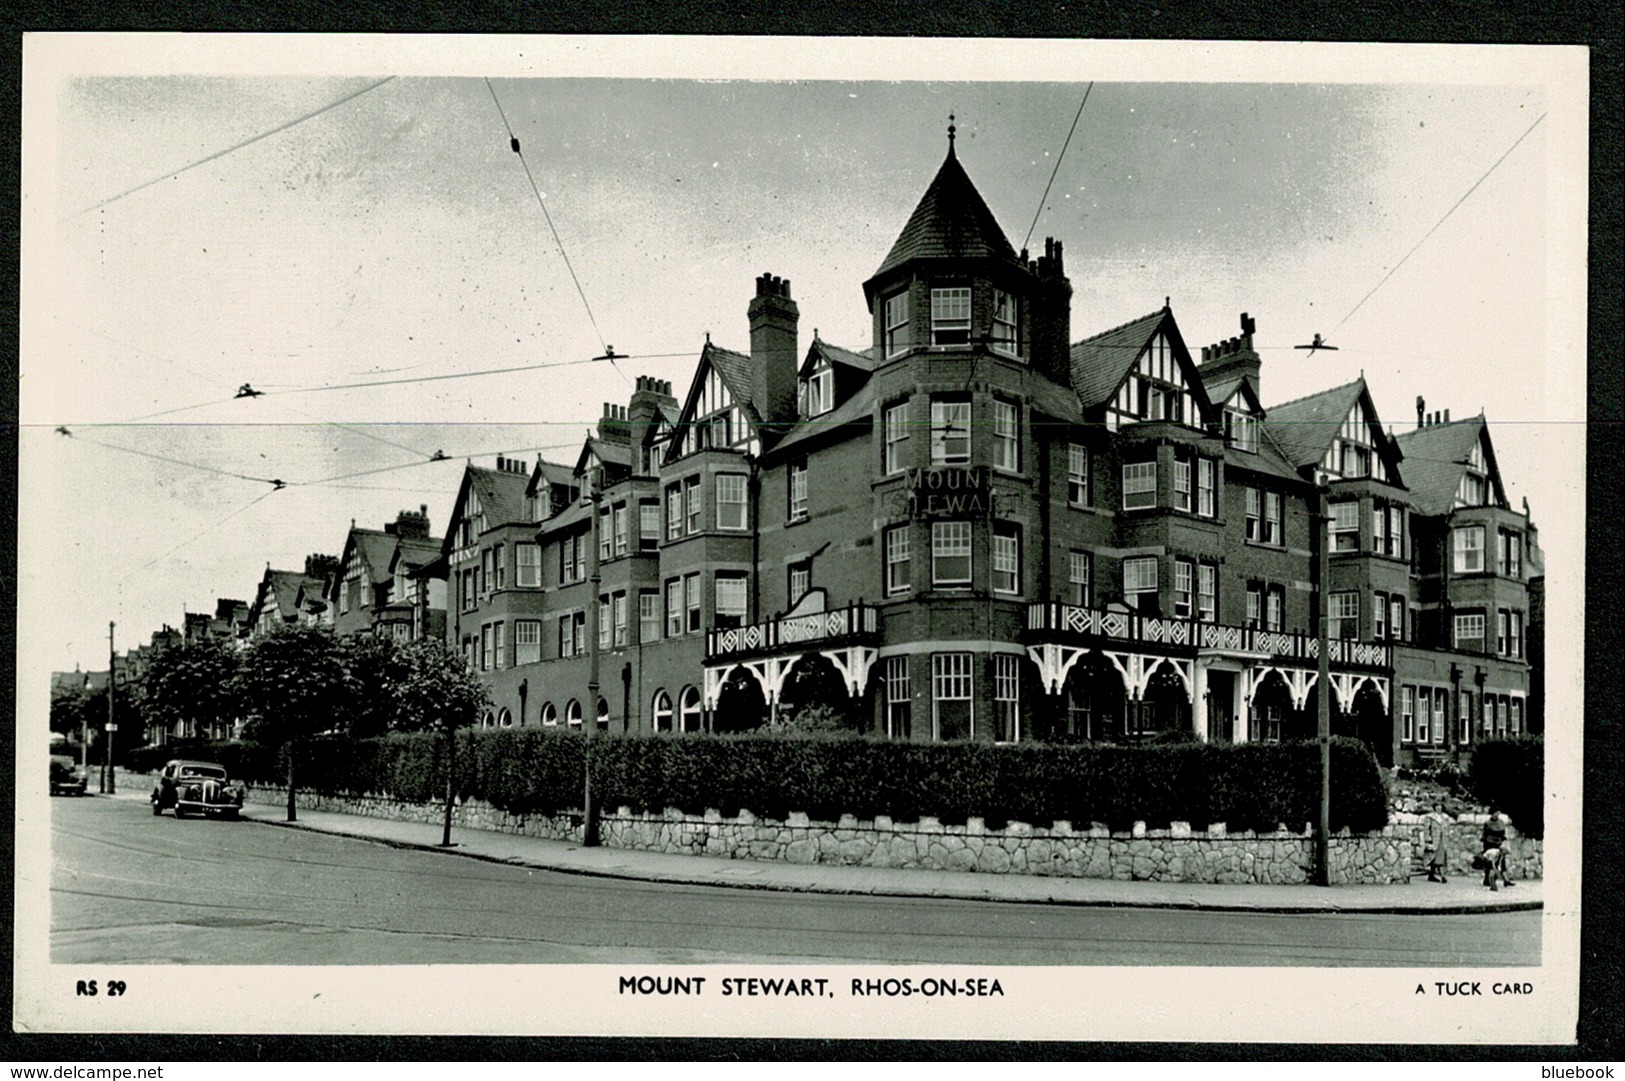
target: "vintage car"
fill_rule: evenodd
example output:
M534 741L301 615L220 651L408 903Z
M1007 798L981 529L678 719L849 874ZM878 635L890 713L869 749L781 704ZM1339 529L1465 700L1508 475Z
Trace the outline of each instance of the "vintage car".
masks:
M192 813L237 818L246 795L244 785L231 782L224 767L215 763L187 760L172 760L164 766L151 796L152 814L159 815L166 809L172 808L177 819Z
M84 796L87 790L87 778L84 770L75 763L71 756L52 754L50 758L50 795L63 794Z

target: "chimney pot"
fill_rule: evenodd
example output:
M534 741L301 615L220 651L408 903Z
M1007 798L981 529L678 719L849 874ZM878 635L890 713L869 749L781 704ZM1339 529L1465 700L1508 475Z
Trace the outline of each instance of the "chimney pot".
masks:
M1444 423L1450 423L1450 410L1446 409L1443 415L1444 419Z

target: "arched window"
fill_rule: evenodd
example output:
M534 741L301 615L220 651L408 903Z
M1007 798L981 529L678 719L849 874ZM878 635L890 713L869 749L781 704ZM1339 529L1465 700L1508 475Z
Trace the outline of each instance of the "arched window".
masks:
M578 700L571 699L567 705L566 712L566 722L568 726L575 727L579 727L582 723L582 709Z
M690 684L682 692L680 697L682 726L681 730L685 732L696 732L701 730L701 698L699 690Z
M494 727L495 723L494 717L491 711L487 709L482 717L480 727L483 729Z
M505 707L499 713L497 723L500 728L510 728L514 725L510 710Z
M653 727L655 732L671 731L673 722L673 707L670 695L661 688L655 694L652 707Z
M607 730L609 723L609 705L606 699L601 697L598 701L597 705L596 718L597 727L601 731Z
M540 719L542 725L551 727L558 725L558 718L556 709L552 703L549 702L544 704L541 710Z

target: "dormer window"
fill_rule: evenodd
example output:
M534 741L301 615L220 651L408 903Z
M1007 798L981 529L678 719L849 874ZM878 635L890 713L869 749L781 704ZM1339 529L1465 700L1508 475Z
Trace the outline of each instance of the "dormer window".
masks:
M1149 421L1167 421L1196 425L1200 420L1194 399L1187 384L1184 371L1165 335L1158 334L1142 352L1132 370L1122 382L1107 412L1107 425L1112 431L1122 424Z
M826 363L813 371L804 383L802 390L802 412L805 417L815 417L827 412L833 407L834 386L833 369Z
M890 360L908 350L911 343L909 316L909 298L906 290L888 298L885 302L884 311L884 339L885 357Z
M991 346L995 352L1018 359L1022 354L1022 345L1019 335L1019 306L1016 297L996 288L993 292L993 310Z
M932 345L938 347L964 347L970 344L971 291L969 287L952 287L932 289Z
M1228 408L1224 411L1225 435L1227 443L1238 450L1255 453L1258 451L1258 421L1255 416L1237 409Z
M1465 463L1467 468L1460 480L1455 502L1457 506L1470 507L1487 504L1488 480L1481 442L1475 442L1471 452Z

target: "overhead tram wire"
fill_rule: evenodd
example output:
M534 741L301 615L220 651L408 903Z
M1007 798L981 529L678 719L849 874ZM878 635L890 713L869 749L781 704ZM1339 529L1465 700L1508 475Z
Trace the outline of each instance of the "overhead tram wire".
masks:
M229 389L227 385L183 365L169 357L143 348L57 315L58 320L78 330L118 346L152 358L172 366L200 381ZM421 451L340 422L324 420L287 405L272 403L275 407L305 418L321 425L334 427L416 455L422 455ZM222 404L245 397L265 397L264 392L255 392L251 395L245 395L240 390L230 397L159 412L110 425L93 425L97 427L132 425L143 421L218 404ZM245 383L243 389L248 389Z
M195 534L191 537L153 559L139 568L135 573L146 570L215 529L248 510L281 489L273 488L234 510L223 518Z
M1087 86L1084 95L1062 148L1057 157L1054 169L1039 202L1034 218L1020 248L1026 249L1040 217L1055 179L1092 90L1093 80Z
M170 179L296 126L374 90L397 78L392 75L364 87L319 108L226 148L207 155L188 164L113 195L58 220L59 224L70 221L166 180Z
M520 142L507 119L499 99L490 80L487 76L484 81L510 139L510 148L520 161L567 269L571 277L601 346L613 365L615 359L605 342L579 280L575 272L522 150Z
M69 431L64 427L59 427L57 431L71 439L104 448L171 464L255 483L272 484L276 490L287 485L279 479L253 476L237 473L200 463L183 460L89 438Z
M303 487L328 486L337 481L353 479L440 462L461 459L483 458L573 448L579 446L579 441L465 454L447 454L440 452L426 461L407 463L338 475L315 480L286 482L289 487Z
M1548 115L1543 112L1446 212L1427 232L1340 321L1333 329L1334 333L1348 321L1378 289L1382 287L1398 270L1444 223L1466 200L1511 154Z

